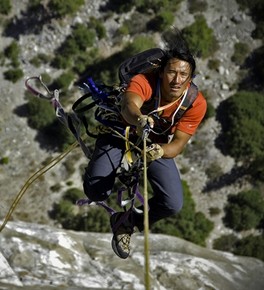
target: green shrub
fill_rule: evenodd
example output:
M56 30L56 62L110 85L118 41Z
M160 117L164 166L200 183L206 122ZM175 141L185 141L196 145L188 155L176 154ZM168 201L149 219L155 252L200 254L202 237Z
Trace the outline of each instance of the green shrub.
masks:
M235 235L231 234L229 235L224 235L219 238L214 240L213 244L213 248L218 250L225 251L233 252L236 246L238 239Z
M41 53L31 59L30 62L30 63L36 67L40 67L42 65L40 64L45 64L49 63L51 59L48 55Z
M84 197L83 191L77 188L71 188L65 192L60 202L53 205L53 209L51 213L51 217L59 222L64 228L79 231L110 232L109 215L102 207L97 205L93 206L86 206L80 207L75 204L77 200ZM108 205L114 208L116 205L116 197L111 196L108 200Z
M248 171L253 179L256 181L258 181L263 182L264 180L264 165L263 167L264 161L264 156L262 155L263 156L256 157L255 160L252 161L249 167Z
M221 212L221 210L217 207L211 207L210 206L209 211L210 216L215 216L220 214Z
M203 0L190 0L188 1L189 9L190 13L195 14L193 13L201 12L205 12L207 10L208 6L207 2Z
M161 9L167 10L168 11L175 12L178 8L182 0L134 0L137 11L141 12L142 13L146 13L155 14L159 13Z
M62 17L68 14L73 14L77 12L84 3L84 0L74 0L76 1L68 0L50 0L48 4L49 9L51 10L53 14L58 17Z
M78 199L83 198L83 191L77 188L71 188L67 190L64 194L64 199L67 200L71 201L74 205Z
M254 257L264 261L264 238L263 234L259 236L255 236L251 235L242 239L238 241L237 241L235 249L233 251L234 254L238 255Z
M4 51L4 55L10 60L11 64L14 68L17 68L19 65L19 60L20 48L17 42L18 41L12 41L12 42Z
M133 55L140 52L156 46L156 45L152 37L150 36L139 35L134 38L133 42L126 45L123 51L124 57L125 58ZM117 64L120 65L120 63Z
M208 67L209 69L218 71L220 64L220 60L218 59L209 59L208 63Z
M54 122L55 118L54 110L50 103L45 100L41 99L38 98L34 96L30 96L28 99L27 107L28 113L28 124L33 128L39 130L43 129L48 126L52 124Z
M1 0L0 10L0 14L8 15L11 11L12 7L10 0Z
M82 52L75 56L75 58L73 66L73 71L79 74L80 75L86 72L87 67L95 63L97 58L98 58L98 50L97 48L93 48L88 51Z
M63 68L63 69L72 67L74 64L76 59L87 50L88 47L92 47L94 43L96 35L94 30L89 30L86 25L81 24L77 24L73 29L71 34L58 49L58 53L52 62L52 65L57 68Z
M118 13L124 13L128 12L133 8L134 4L134 0L130 1L116 0L109 0L109 2L107 6L109 10L114 11Z
M215 117L216 113L216 110L214 106L213 106L211 102L207 101L207 109L206 113L204 117L204 121L212 117Z
M21 79L24 75L23 71L19 68L14 68L16 69L10 69L4 72L4 75L5 79L10 81L14 83Z
M92 28L94 28L99 39L102 39L106 37L106 30L103 24L102 24L100 19L96 19L95 17L91 17L90 19L89 26L90 30Z
M235 43L234 48L234 52L231 58L231 59L234 63L238 65L242 65L244 61L248 55L250 51L249 45L246 43Z
M112 85L119 82L118 75L118 69L120 65L124 60L133 55L137 53L152 47L156 46L153 38L148 36L140 35L135 37L133 42L126 44L123 50L119 52L113 54L109 57L105 59L98 59L86 69L85 74L92 76L94 80L102 82Z
M228 202L224 209L225 211L225 216L223 219L224 224L228 227L236 231L248 230L260 227L264 216L263 207L264 209L264 200L260 192L256 190L251 190L249 191L241 192L236 195L228 195Z
M191 50L194 51L198 52L202 58L206 58L211 56L218 50L219 46L217 41L214 35L214 33L213 29L209 28L203 15L199 15L195 17L195 22L189 26L185 27L182 31L185 38L190 47Z
M149 21L147 25L147 29L157 31L163 31L170 27L173 24L174 20L174 16L173 12L163 10L151 20Z
M125 20L120 28L116 32L118 36L121 35L127 35L129 34L133 36L134 35L136 35L146 31L146 24L148 20L148 18L146 17L142 17L142 14L138 13L140 12L135 11L131 16L129 19Z
M243 91L239 91L221 103L221 104L218 108L217 116L222 125L222 133L220 137L225 150L230 155L238 160L251 161L263 156L264 148L264 116L263 112L264 102L263 94L257 92Z
M4 157L0 158L0 164L3 165L10 163L9 162L9 158L7 157Z
M71 71L67 71L65 72L64 72L54 81L53 86L63 91L67 91L67 90L72 83L75 77L75 74Z
M213 162L211 163L210 163L208 167L205 169L205 173L206 173L209 179L216 180L223 175L223 173L222 169L218 163L219 162Z
M260 235L256 236L250 235L244 238L240 239L233 235L224 235L214 241L213 246L213 248L218 250L231 252L237 255L254 257L263 261L264 261L264 236Z

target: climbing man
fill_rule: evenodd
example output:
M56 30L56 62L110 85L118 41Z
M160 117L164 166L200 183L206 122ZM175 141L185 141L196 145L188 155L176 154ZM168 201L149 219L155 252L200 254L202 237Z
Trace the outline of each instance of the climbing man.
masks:
M131 80L122 96L121 113L125 126L129 125L135 128L135 132L139 135L148 127L150 132L148 136L147 157L148 164L147 171L148 180L153 190L153 196L148 200L149 212L149 226L160 220L171 216L179 212L183 205L183 193L180 176L174 158L180 154L200 124L206 112L206 101L202 94L192 82L195 73L196 65L194 58L190 51L186 42L180 32L176 31L173 39L166 49L160 66L156 71L135 75ZM120 138L108 132L98 135L93 155L84 174L84 192L91 201L104 201L109 197L115 182L116 173L121 163L125 150L125 145ZM143 215L135 211L131 211L124 219L124 212L118 212L111 215L110 221L113 231L112 248L119 257L125 259L130 255L130 238L136 228L140 231L144 231L144 220ZM188 108L184 107L184 99L195 99ZM180 119L176 116L180 110L184 111Z

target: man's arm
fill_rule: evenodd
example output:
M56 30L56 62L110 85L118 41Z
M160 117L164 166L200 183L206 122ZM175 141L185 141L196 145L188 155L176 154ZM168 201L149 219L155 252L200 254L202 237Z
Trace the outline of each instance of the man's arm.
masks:
M138 126L138 119L142 114L140 110L143 104L143 101L141 97L134 93L130 92L125 92L122 97L121 108L121 114L122 116L129 124Z
M167 144L161 144L162 150L163 148L164 153L162 157L165 158L173 158L180 154L183 150L185 146L188 142L192 136L192 135L186 133L178 130L176 130L174 134L173 140L169 143Z

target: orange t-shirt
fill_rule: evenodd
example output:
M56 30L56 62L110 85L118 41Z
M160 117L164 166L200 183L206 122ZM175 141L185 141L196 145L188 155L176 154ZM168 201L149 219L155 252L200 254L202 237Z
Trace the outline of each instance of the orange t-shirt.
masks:
M182 131L188 134L193 135L198 127L204 116L206 112L207 106L206 101L201 92L198 92L197 97L190 108L186 111L178 122L171 127L170 134L178 130ZM157 84L157 76L150 74L142 75L144 74L138 74L132 78L126 90L127 91L132 92L140 96L144 102L148 101L157 92L155 92ZM178 102L164 110L160 116L166 120L170 121L173 114L178 107L181 100L178 101ZM156 108L152 108L153 111Z

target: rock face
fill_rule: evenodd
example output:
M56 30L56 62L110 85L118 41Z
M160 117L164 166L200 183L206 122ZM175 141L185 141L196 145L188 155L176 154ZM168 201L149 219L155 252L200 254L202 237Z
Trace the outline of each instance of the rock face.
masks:
M111 248L111 234L106 234L77 232L62 230L49 226L20 222L9 222L0 235L0 289L110 289L145 289L145 284L144 234L135 234L132 238L132 253L128 259L123 260L115 256ZM192 290L203 289L226 290L264 290L264 263L254 258L235 256L229 253L209 250L177 238L168 236L151 234L149 238L150 248L150 272L151 289L169 289Z

